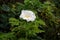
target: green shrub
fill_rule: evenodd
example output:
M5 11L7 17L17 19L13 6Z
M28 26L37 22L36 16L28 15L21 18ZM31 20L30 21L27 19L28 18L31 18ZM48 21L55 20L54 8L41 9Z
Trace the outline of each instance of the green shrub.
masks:
M2 4L2 5L0 5L0 12L1 14L0 14L0 30L2 30L0 33L0 40L57 40L57 35L59 33L59 27L60 25L59 25L59 18L58 18L59 16L57 15L56 14L59 14L60 9L58 7L56 7L56 4L59 4L53 1L49 1L49 0L48 1L44 1L43 3L38 0L24 0L24 3L17 2L13 4L14 3ZM21 12L22 10L30 10L35 13L36 18L35 21L33 21L32 22L30 21L30 22L28 22L26 20L24 20L19 17L21 15ZM37 34L41 35L41 33L45 33L42 36L39 36ZM4 31L3 33L2 31ZM56 11L56 10L58 10ZM56 12L56 14L55 13ZM43 38L42 37L43 36ZM57 20L58 20L58 21ZM58 30L57 30L58 29ZM10 31L9 31L10 30ZM7 32L8 31L8 32ZM40 34L39 33L40 33ZM58 36L59 37L59 36Z

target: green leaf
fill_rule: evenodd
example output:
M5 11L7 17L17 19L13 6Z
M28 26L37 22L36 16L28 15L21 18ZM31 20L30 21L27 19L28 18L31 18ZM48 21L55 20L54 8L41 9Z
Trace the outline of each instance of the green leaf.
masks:
M36 20L36 24L37 23L41 25L46 25L44 21L40 19Z
M9 23L12 23L10 24L14 26L15 25L19 25L19 20L18 20L14 18L9 18Z
M12 35L15 33L5 33L0 35L0 40L11 40L9 39L13 40L16 40L15 35Z

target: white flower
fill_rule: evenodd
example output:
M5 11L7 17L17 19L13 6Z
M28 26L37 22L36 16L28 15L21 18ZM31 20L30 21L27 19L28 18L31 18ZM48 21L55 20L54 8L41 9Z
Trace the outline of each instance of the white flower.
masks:
M21 13L20 18L21 18L27 21L27 22L32 21L34 21L36 18L35 14L31 11L29 10L22 10Z

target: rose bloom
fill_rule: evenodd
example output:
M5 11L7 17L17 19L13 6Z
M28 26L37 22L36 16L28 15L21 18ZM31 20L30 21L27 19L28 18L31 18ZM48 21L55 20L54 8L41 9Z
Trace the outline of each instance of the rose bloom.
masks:
M36 18L35 13L29 10L22 10L21 13L20 18L21 18L27 21L27 22L32 21L34 21Z

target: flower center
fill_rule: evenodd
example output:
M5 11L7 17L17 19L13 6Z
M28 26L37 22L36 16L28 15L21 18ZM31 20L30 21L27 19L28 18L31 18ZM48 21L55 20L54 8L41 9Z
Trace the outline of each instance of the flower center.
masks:
M29 15L25 15L26 19L27 18L31 17Z

